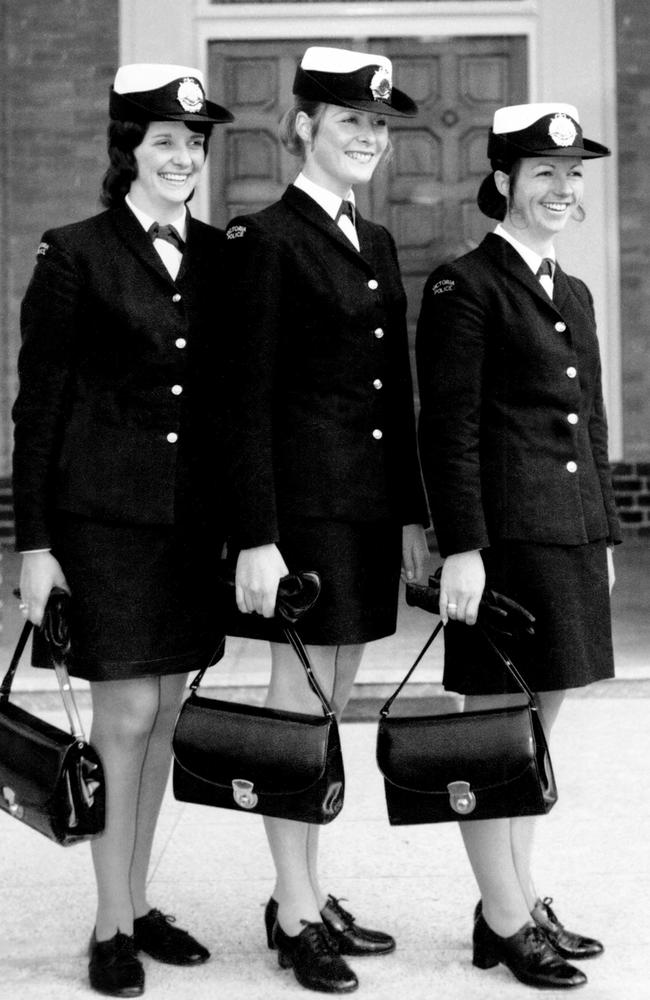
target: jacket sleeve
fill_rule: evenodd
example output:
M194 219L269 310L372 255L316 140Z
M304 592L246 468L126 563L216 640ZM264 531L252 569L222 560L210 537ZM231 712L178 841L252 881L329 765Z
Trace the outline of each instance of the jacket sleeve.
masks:
M429 524L429 517L420 464L415 423L414 398L406 314L406 294L396 322L396 331L399 339L400 353L396 374L396 411L398 415L398 422L396 448L400 456L401 468L396 477L396 485L399 492L395 506L400 510L402 524L421 524L426 528ZM384 230L387 237L397 274L400 274L399 259L394 241L388 230Z
M602 386L601 366L599 360L597 379L595 387L593 408L589 418L589 436L593 455L601 486L603 500L609 528L608 540L609 544L619 544L622 540L621 531L611 479L611 469L609 461L607 421L603 397ZM593 301L590 291L585 287L589 301L589 307L594 314Z
M487 547L489 542L481 495L480 432L485 351L485 307L476 291L471 289L462 274L452 267L442 267L432 274L425 285L416 338L416 355L421 408L418 429L423 475L441 556Z
M228 228L225 255L227 314L231 319L226 359L227 383L227 412L226 427L228 510L232 541L236 548L248 548L279 541L273 454L273 396L276 359L281 324L280 315L283 292L283 276L279 247L260 226L247 217L233 220Z
M22 344L18 359L19 391L13 409L14 423L13 487L16 523L16 541L18 551L51 547L51 520L54 503L55 474L62 440L69 383L71 378L72 354L82 281L71 255L58 245L55 233L45 233L38 252L36 266L22 304L21 313Z

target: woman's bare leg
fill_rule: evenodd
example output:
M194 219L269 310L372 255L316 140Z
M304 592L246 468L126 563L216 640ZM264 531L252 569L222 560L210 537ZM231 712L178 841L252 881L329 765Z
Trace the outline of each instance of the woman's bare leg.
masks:
M131 895L130 875L136 838L137 808L143 768L150 736L159 707L159 686L157 678L140 678L124 681L91 682L93 712L91 740L101 757L105 774L107 799L105 830L101 836L92 841L91 848L97 884L98 900L96 927L97 941L112 938L118 930L126 934L132 934L134 913Z
M513 859L523 893L530 913L539 897L532 874L532 858L535 834L538 816L523 816L511 818L511 839ZM535 697L540 717L547 741L550 745L551 733L565 696L566 691L538 692Z
M461 831L469 858L480 890L485 918L491 929L504 938L513 934L531 919L530 914L537 896L531 869L531 860L536 817L514 817L510 818L460 823ZM564 692L541 692L536 698L547 739L562 703ZM468 696L465 700L465 711L481 710L519 703L523 700L521 695L493 696Z
M149 738L141 773L141 779L137 805L136 833L130 875L131 898L135 917L143 916L151 909L146 893L147 880L155 831L169 775L172 757L171 742L174 727L186 684L187 674L175 674L158 678L159 690L159 706Z

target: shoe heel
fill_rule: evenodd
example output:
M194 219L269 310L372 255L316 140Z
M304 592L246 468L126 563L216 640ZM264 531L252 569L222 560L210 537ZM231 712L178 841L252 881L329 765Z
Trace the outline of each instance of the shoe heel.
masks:
M481 915L476 922L474 927L473 942L473 965L478 968L485 969L489 969L494 967L499 964L500 958L495 934L491 930Z
M264 921L268 950L275 950L276 946L273 937L273 932L277 917L277 904L272 897L266 905L264 913Z
M482 947L477 947L475 944L473 954L473 965L478 968L483 969L489 969L498 965L499 961L498 955L495 952L488 948Z

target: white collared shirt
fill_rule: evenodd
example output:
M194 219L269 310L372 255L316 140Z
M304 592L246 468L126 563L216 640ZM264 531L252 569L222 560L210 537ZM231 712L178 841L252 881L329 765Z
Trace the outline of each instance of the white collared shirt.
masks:
M177 277L181 265L182 255L178 248L164 239L154 239L153 245L173 280ZM125 197L126 204L147 233L153 223L158 221L134 205L128 193ZM181 239L186 240L187 218L187 210L184 205L178 217L170 222L180 235Z
M348 216L342 215L337 219L342 200L348 200L355 204L354 192L350 189L346 197L342 199L328 190L310 180L301 172L292 183L319 204L322 209L335 221L340 229L358 251L360 247L356 228Z
M537 272L544 258L515 238L499 223L495 228L494 233L507 241L519 254L537 277ZM551 299L552 298L554 285L553 278L547 275L542 275L538 279ZM554 253L550 253L546 255L555 263L555 258Z

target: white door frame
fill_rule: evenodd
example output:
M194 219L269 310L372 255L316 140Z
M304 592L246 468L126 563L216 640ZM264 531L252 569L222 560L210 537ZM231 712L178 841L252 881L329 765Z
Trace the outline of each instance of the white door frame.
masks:
M153 61L185 63L206 70L209 41L299 38L431 37L521 35L527 37L529 100L564 100L577 105L586 135L606 143L616 152L616 63L615 0L477 0L342 2L255 4L211 3L207 0L120 0L120 62ZM603 360L604 393L610 422L610 449L613 460L623 457L621 376L618 187L616 158L587 163L587 221L564 234L558 252L565 269L584 278L594 293ZM198 217L208 218L209 199L207 172L192 209Z

